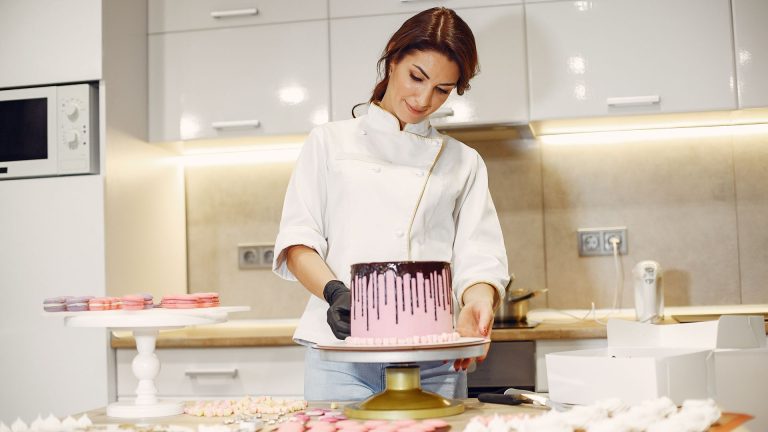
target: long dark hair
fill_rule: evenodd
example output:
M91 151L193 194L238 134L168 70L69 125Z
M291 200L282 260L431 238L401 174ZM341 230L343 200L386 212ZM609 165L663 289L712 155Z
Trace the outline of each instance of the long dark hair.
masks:
M385 94L389 81L390 68L393 62L396 63L413 51L435 51L446 56L458 66L459 76L456 87L457 94L461 95L470 87L469 82L479 71L478 58L474 35L468 25L451 9L440 7L435 7L421 12L408 19L391 37L377 63L380 79L374 88L369 102L380 102Z

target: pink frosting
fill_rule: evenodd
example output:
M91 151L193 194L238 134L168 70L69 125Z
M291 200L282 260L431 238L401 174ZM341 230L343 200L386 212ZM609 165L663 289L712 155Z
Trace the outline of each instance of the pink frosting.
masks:
M352 293L351 334L352 338L365 338L382 339L381 345L390 345L401 344L400 339L428 336L438 336L445 334L453 334L453 299L450 269L447 263L440 271L397 271L390 269L380 272L375 271L368 274L353 274L350 288ZM440 340L417 340L414 344L442 342ZM410 265L418 268L418 262Z

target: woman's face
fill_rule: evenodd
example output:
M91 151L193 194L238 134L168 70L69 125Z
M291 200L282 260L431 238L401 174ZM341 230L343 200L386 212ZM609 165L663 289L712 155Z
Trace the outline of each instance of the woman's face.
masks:
M459 77L459 70L457 65L443 54L433 51L413 51L402 58L400 62L391 64L390 77L387 88L380 105L399 119L401 128L407 123L418 123L425 119L439 108L446 100L456 85Z

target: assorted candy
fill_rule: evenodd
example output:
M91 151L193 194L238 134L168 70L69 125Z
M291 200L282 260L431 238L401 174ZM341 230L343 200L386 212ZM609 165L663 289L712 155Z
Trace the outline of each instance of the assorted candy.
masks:
M188 403L185 407L184 412L189 415L211 417L224 417L236 415L241 416L251 416L260 417L263 415L281 416L303 410L307 408L307 402L303 400L285 399L278 399L267 396L255 397L247 396L238 400L222 400L200 401Z

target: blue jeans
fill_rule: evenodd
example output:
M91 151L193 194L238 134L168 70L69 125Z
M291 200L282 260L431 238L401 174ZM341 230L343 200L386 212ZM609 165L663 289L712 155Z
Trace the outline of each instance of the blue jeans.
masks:
M307 348L305 358L304 399L308 401L350 401L363 400L385 389L385 368L388 363L353 363L321 360L317 349ZM420 367L422 389L433 392L450 399L467 398L467 393L466 371L455 372L452 367L452 360L445 364L441 361L417 363Z

